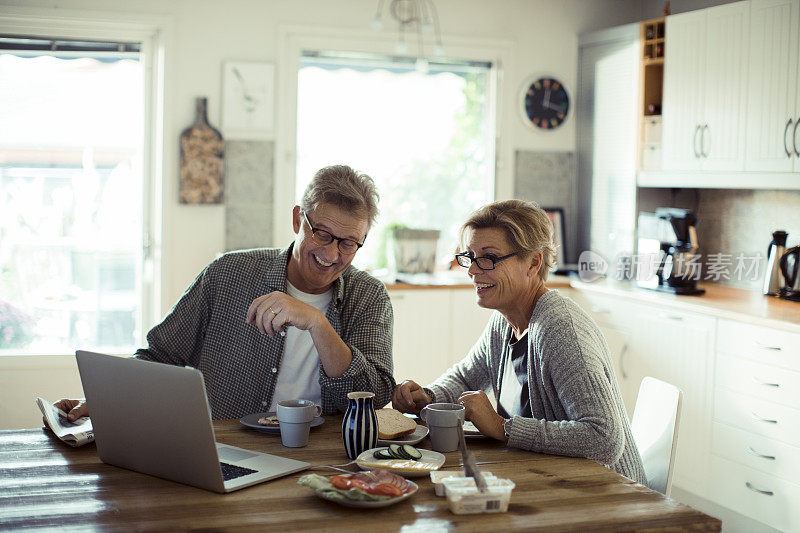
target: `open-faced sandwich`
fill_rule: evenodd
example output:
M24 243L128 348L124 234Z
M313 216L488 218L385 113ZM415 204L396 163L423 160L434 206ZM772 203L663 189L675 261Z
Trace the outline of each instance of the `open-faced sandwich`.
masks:
M263 426L270 427L279 427L279 422L276 415L272 415L270 416L262 417L257 420L258 424Z
M309 474L302 476L297 483L311 488L317 495L326 499L345 503L357 501L366 502L378 502L392 500L417 491L417 485L397 475L383 469L377 469L368 471L350 474L335 475L330 478L316 474Z

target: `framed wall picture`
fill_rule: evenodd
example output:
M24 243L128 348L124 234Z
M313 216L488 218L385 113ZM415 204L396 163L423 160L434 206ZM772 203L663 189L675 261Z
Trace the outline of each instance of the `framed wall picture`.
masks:
M223 98L221 127L226 139L271 139L274 133L274 106L275 68L272 64L261 62L227 61L223 63Z
M545 207L543 209L547 214L551 221L554 229L553 236L553 242L556 247L556 269L559 270L564 268L565 262L565 250L564 245L565 241L564 228L564 209L560 207Z

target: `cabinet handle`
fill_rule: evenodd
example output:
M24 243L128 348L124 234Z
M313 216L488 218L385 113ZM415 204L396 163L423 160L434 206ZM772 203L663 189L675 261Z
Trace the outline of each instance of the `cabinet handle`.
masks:
M624 356L628 349L628 344L626 343L622 348L620 352L620 368L622 376L623 379L627 379L628 375L624 365Z
M401 300L405 299L405 295L401 294L395 294L390 297L390 300Z
M670 315L665 313L661 313L663 314L660 314L660 317L675 321L683 321L685 317L678 315Z
M786 124L785 129L783 134L784 148L786 154L788 158L791 158L792 154L788 147L786 140L786 135L793 121L792 118L789 118Z
M757 457L769 460L774 460L777 458L774 456L766 455L756 452L752 447L748 447L747 452L752 455Z
M769 387L777 388L781 387L779 383L777 383L763 381L758 378L754 376L753 376L751 380L757 384Z
M767 423L772 424L777 424L779 420L775 419L770 419L764 418L760 416L754 412L751 412L751 416L756 420Z
M778 346L774 346L765 344L759 341L754 341L754 344L758 347L766 350L775 351L781 351L782 347Z
M697 138L701 128L701 125L698 124L695 130L693 138L693 149L695 157L698 159L702 156L698 153L697 146Z
M592 306L590 310L594 313L603 314L610 314L611 312L609 309L605 308L601 308L596 306Z
M800 124L800 119L798 119L795 123L792 139L794 151L797 156L800 157L800 150L798 150L797 137L798 127Z
M773 496L775 492L766 490L759 489L753 486L750 482L746 482L745 484L748 489L754 492L765 495L769 496Z
M705 147L705 132L708 131L709 133L709 139L710 137L710 130L709 125L705 124L702 129L701 138L700 136L701 142L701 156L707 159L710 151L711 144L709 141L709 152L706 152Z

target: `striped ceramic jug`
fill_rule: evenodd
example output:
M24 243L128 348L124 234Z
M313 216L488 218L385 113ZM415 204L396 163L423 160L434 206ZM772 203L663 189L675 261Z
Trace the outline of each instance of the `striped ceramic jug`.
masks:
M376 447L378 438L378 423L373 403L374 393L370 392L350 392L348 396L349 404L342 423L342 436L345 449L349 458L354 459L364 451Z

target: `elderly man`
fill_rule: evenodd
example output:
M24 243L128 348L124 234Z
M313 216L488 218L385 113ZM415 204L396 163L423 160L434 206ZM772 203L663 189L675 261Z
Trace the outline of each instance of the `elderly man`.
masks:
M260 411L274 410L279 400L302 398L321 404L325 413L347 409L347 393L354 391L373 391L378 408L388 403L395 385L391 360L393 314L388 294L381 282L350 265L355 254L362 245L377 215L378 194L372 178L340 164L319 170L303 194L300 206L295 206L292 213L295 241L285 249L257 249L226 253L205 268L166 317L147 334L149 348L137 350L135 357L168 364L192 366L202 371L214 419L233 418ZM88 413L85 403L74 400L63 400L57 403L73 419Z

